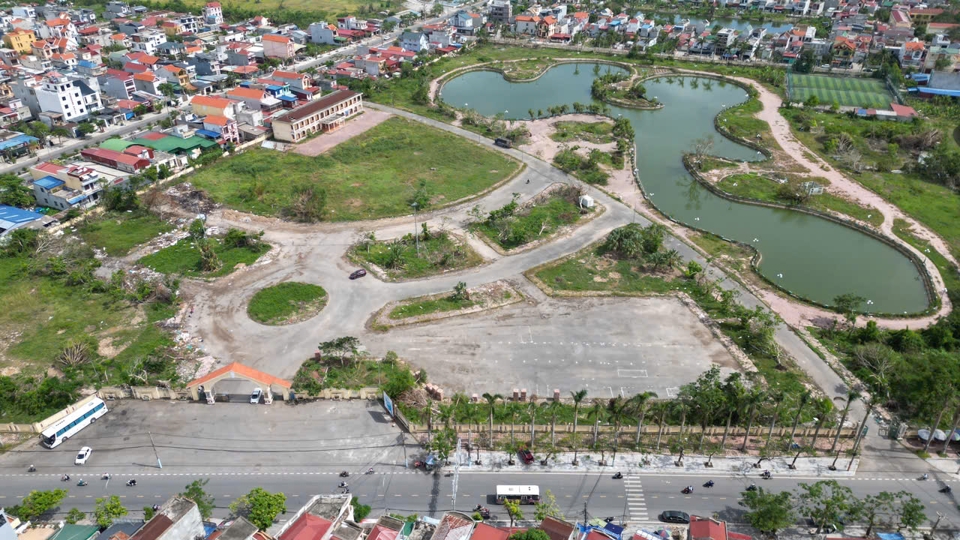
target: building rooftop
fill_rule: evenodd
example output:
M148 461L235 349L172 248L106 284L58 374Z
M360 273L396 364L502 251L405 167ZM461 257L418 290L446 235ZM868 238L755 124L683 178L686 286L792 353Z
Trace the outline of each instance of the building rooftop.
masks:
M75 525L67 524L51 537L51 540L87 540L96 536L99 532L99 528L94 525ZM41 215L30 212L39 218Z
M327 519L307 513L304 513L286 530L279 536L279 540L321 540L327 532L332 527L332 522Z
M34 185L35 185L48 190L52 190L65 184L65 182L51 176L47 176L38 180L34 181Z
M258 527L242 517L238 517L230 526L223 530L219 537L219 540L245 540L251 537L258 531Z
M307 117L319 111L326 109L343 101L350 99L359 94L350 90L339 90L319 99L302 106L293 109L284 115L277 118L291 122L295 122Z
M135 534L138 530L144 526L144 521L140 520L132 521L115 522L98 536L96 540L127 540Z

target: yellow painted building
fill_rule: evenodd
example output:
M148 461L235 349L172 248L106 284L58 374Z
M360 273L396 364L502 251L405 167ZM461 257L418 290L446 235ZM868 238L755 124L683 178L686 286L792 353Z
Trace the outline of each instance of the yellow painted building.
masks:
M9 48L15 50L20 53L30 53L32 44L37 39L35 34L32 30L16 29L13 31L3 35L3 43Z

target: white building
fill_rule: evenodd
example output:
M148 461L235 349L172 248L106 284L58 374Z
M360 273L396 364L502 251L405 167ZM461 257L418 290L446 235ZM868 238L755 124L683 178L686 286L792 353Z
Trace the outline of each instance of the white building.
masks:
M209 25L221 25L224 21L221 4L218 2L210 2L205 5L203 12L204 22Z
M164 32L156 30L147 30L136 33L132 36L131 51L142 52L153 56L156 55L158 46L163 43L167 42L167 37Z
M50 72L39 81L35 78L20 79L11 85L15 95L27 105L34 117L38 117L40 113L53 113L62 115L63 122L79 122L104 108L101 101L99 85L96 79L68 78L56 72Z

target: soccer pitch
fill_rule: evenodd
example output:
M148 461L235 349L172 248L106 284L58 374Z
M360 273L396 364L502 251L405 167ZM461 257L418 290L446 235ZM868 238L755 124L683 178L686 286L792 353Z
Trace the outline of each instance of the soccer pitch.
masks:
M894 99L881 81L873 79L868 79L789 73L788 78L788 96L791 102L803 102L812 95L816 95L821 104L828 105L836 101L841 106L887 109Z

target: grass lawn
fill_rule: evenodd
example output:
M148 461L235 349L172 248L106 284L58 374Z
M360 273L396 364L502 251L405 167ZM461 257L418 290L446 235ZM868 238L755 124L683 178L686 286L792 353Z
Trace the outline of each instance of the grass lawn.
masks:
M439 298L427 299L404 304L396 307L388 314L388 317L395 320L441 312L454 311L471 307L479 303L468 299L457 300L452 295Z
M279 216L292 201L294 187L301 183L310 183L326 191L325 220L340 221L371 219L411 214L410 202L421 181L425 181L432 206L440 206L481 192L514 173L520 165L501 154L434 128L400 118L393 118L319 156L311 157L262 149L252 150L205 168L191 178L193 184L205 190L216 201L239 210L269 216Z
M711 259L716 258L722 259L724 263L736 270L741 271L749 267L749 262L754 253L749 248L727 241L720 237L709 233L694 233L689 235L689 239L695 244L706 252Z
M375 264L390 276L396 278L418 278L437 274L445 271L466 268L478 265L482 262L482 258L464 242L454 238L445 232L429 231L428 235L421 232L419 246L420 250L418 255L416 238L411 235L389 241L364 240L351 249L351 255L363 261Z
M518 81L529 80L540 75L545 68L551 64L551 60L545 59L534 59L532 60L526 60L515 62L506 63L501 66L505 78L509 80L516 80Z
M733 168L737 167L737 164L709 156L705 156L701 158L700 169L701 172L706 172L717 169L724 168Z
M287 282L262 289L253 296L248 305L248 315L255 321L269 325L278 325L301 321L313 317L324 307L327 301L327 293L322 287L311 284L295 282Z
M764 121L752 116L762 110L762 103L755 97L750 97L747 101L734 107L727 108L718 115L717 120L719 124L724 127L734 136L751 141L765 148L776 147L769 125ZM760 139L755 138L758 133L763 137Z
M629 294L660 294L683 288L687 284L686 280L674 279L670 274L653 274L645 271L632 260L617 260L597 255L592 247L559 264L542 269L535 275L545 284L557 290L580 291L610 291Z
M48 368L56 365L56 357L70 341L94 341L107 337L113 338L112 346L117 349L126 347L102 367L95 378L100 383L117 382L125 367L163 347L172 344L172 340L152 323L172 316L174 308L153 303L136 308L108 293L91 292L84 287L66 285L63 280L35 276L20 270L25 261L21 258L0 258L0 305L6 306L0 313L0 325L11 338L0 345L0 367L18 367L22 373L34 375L45 373Z
M614 142L614 138L612 134L612 124L604 121L592 122L568 121L559 121L554 124L555 132L550 135L551 139L558 142L566 142L579 140L599 144L605 144Z
M776 203L791 205L786 201L778 196L778 184L771 180L756 174L741 174L728 176L716 184L722 190L735 195ZM871 224L878 227L883 221L883 216L875 209L871 207L864 207L827 192L820 195L812 196L807 202L800 206L822 211L831 210ZM829 191L829 185L825 188Z
M297 393L316 394L324 388L349 389L358 389L366 387L377 387L397 376L409 371L409 367L399 362L377 361L371 360L347 361L342 365L337 359L330 358L320 361L310 359L303 363L294 377L293 382L293 388Z
M575 203L576 197L571 195L573 188L562 188L537 198L528 205L521 206L511 203L500 209L492 212L489 218L473 225L474 229L505 250L513 249L546 237L564 226L572 225L581 219L581 210ZM589 212L595 210L583 210Z
M355 15L359 17L358 10L372 4L358 0L322 0L318 1L308 0L243 0L224 5L224 14L229 18L232 9L241 10L242 13L251 12L259 12L269 16L272 24L275 17L272 13L266 12L287 11L285 12L297 11L310 13L323 14L329 17L338 16ZM385 8L387 3L392 10L402 9L402 3L394 0L384 3L379 2L375 5L379 8ZM205 0L183 0L185 4L197 10L205 4ZM170 3L162 0L157 5L162 5ZM177 9L175 4L170 9Z
M931 247L929 243L915 236L911 231L910 225L905 220L895 219L893 230L897 236L922 252L933 262L938 269L948 290L953 291L960 291L960 274L955 266L936 250Z
M178 274L190 277L218 277L231 273L238 264L252 265L271 248L268 244L262 243L257 249L230 247L225 246L219 239L214 238L210 239L215 245L214 250L222 263L221 267L217 270L212 272L205 272L200 269L201 253L194 245L194 241L190 238L185 238L178 243L141 258L138 263L164 274Z
M816 95L821 104L831 104L836 101L840 106L875 108L887 108L894 99L881 80L847 77L840 77L812 74L799 74L790 72L787 76L789 95L792 102L802 102L812 95Z
M903 164L915 160L909 153L901 150L892 158L887 151L878 151L869 145L867 139L871 132L883 133L887 130L905 131L924 128L910 123L905 124L853 118L842 114L806 113L795 109L784 111L784 116L791 122L795 136L834 167L842 171L852 180L860 183L876 193L934 231L946 241L954 257L960 257L960 214L957 210L960 206L960 193L943 186L925 181L915 174L908 172ZM824 149L824 142L840 133L846 133L852 136L857 150L861 153L865 165L872 166L877 163L884 163L890 169L904 168L904 173L885 172L877 170L865 170L860 174L853 174ZM814 122L824 134L815 134L805 129L807 122ZM942 144L954 144L946 132Z
M160 234L172 230L173 226L159 219L155 214L144 212L123 213L107 212L99 216L89 216L78 227L78 233L84 241L95 247L103 249L111 256L124 256L134 247L150 240Z

